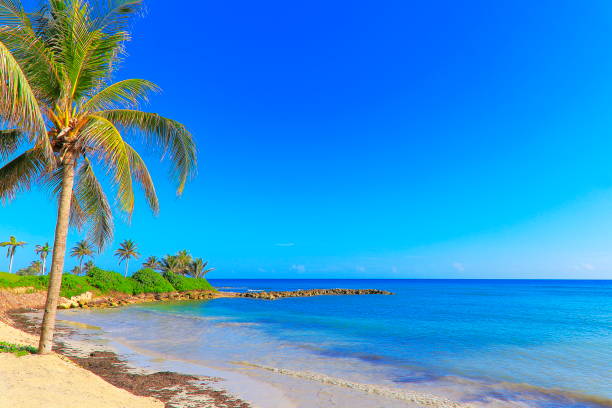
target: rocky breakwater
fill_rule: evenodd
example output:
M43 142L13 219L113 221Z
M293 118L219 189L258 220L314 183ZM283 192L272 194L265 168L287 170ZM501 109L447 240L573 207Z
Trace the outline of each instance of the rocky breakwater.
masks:
M282 298L293 297L306 297L328 295L393 295L393 293L388 291L375 289L343 289L338 288L334 289L314 289L290 291L270 291L238 293L234 294L235 297L240 297L273 300Z
M95 298L91 292L86 292L80 295L69 298L60 298L58 304L58 308L62 309L79 308L102 308L123 306L131 304L162 301L199 300L203 300L226 296L222 293L213 291L195 291L156 293L147 293L136 295L114 294Z

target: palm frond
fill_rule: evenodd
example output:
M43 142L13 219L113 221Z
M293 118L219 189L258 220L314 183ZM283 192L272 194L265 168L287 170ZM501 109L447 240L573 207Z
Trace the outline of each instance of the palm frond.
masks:
M5 26L0 27L0 39L7 47L11 52L22 68L37 96L49 104L53 103L59 95L61 80L60 73L53 50L37 35L29 25L13 27Z
M119 31L123 30L126 28L130 18L140 10L142 6L142 0L109 0L107 6L108 7L101 7L96 11L93 17L95 29L100 29L106 32Z
M58 31L58 59L64 68L66 80L66 85L63 90L63 101L77 100L96 89L110 77L114 65L119 61L119 57L123 50L123 43L129 39L129 34L124 31L116 31L107 33L95 28L91 15L91 9L86 1L72 0L70 6L56 16Z
M137 107L139 103L148 101L147 97L149 92L157 92L161 89L157 85L149 81L142 79L127 79L110 85L93 96L83 104L82 109L88 111L94 111L125 107L130 108Z
M111 208L103 189L94 172L91 162L86 158L83 164L78 171L78 182L75 188L75 196L84 215L84 221L90 224L87 238L95 244L100 250L112 241L113 233L113 217Z
M177 194L181 194L188 179L195 174L197 160L195 143L189 131L179 122L163 117L158 114L126 109L99 111L97 115L104 117L116 125L124 128L128 131L140 133L144 136L147 143L161 148L164 154L169 156L171 161L171 176L178 182Z
M0 160L5 160L16 151L19 147L23 139L23 132L19 129L8 129L6 130L0 130Z
M117 190L117 197L121 210L131 216L134 206L134 197L132 183L132 178L130 164L130 158L126 144L117 128L107 119L100 116L90 115L88 124L83 128L82 135L87 147L107 165L109 170L113 173L115 186Z
M4 43L0 42L0 114L3 120L14 126L22 128L31 140L36 140L43 148L46 154L50 157L51 151L47 136L45 123L38 103L34 92L24 72L18 62Z
M148 203L154 214L158 214L159 210L159 204L153 181L146 166L146 165L140 156L130 145L126 143L132 174L136 180L140 183L144 191Z
M37 148L32 148L18 156L0 168L0 199L6 202L11 200L20 192L29 190L32 184L45 169L46 165L41 149Z

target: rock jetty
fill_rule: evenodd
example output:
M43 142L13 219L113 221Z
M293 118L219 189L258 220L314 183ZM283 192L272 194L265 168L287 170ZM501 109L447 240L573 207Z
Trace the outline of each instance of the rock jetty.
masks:
M375 289L343 289L337 288L335 289L314 289L290 291L270 291L254 292L238 293L234 295L237 297L253 298L271 300L290 297L304 297L328 295L392 295L393 293L388 291Z
M61 309L82 308L103 308L123 306L140 303L163 301L200 300L204 300L225 297L239 297L270 300L291 297L306 297L328 295L369 295L373 294L386 295L391 295L394 293L376 289L311 289L309 290L283 291L251 292L242 293L200 290L186 291L182 292L150 293L135 295L129 295L117 293L110 295L98 297L94 297L90 291L68 299L61 297L57 307Z

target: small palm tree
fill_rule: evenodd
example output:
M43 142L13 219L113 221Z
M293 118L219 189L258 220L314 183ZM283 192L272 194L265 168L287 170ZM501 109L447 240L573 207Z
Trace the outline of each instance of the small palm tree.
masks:
M206 269L209 261L205 261L201 258L196 258L192 263L189 272L190 275L195 278L204 278L205 275L216 268L210 268Z
M70 256L79 258L79 263L78 268L79 272L82 272L82 266L84 257L93 257L93 247L86 239L81 241L77 242L75 246L71 249Z
M17 248L23 246L27 244L27 242L21 241L17 241L14 236L10 236L9 240L5 242L0 242L0 247L7 247L7 256L9 259L9 273L12 273L12 268L14 255Z
M86 274L92 269L96 266L95 265L93 261L91 260L86 262L85 263L83 266L83 272Z
M40 10L28 12L20 0L0 0L0 123L7 126L0 133L0 200L12 200L19 193L37 183L49 188L58 201L58 208L53 255L49 276L49 285L39 344L39 353L44 354L51 352L56 311L62 279L69 226L89 225L88 238L100 248L112 241L113 227L112 207L94 168L101 168L109 175L117 193L117 207L129 217L133 213L135 184L141 184L148 203L154 212L158 212L158 201L152 179L142 158L132 146L134 141L141 146L157 151L170 160L170 174L178 183L177 194L181 194L187 181L196 169L196 150L194 140L184 125L171 119L138 109L151 93L159 91L158 85L142 79L128 79L112 82L113 75L125 54L125 44L130 38L130 20L141 8L142 0L43 0Z
M125 271L124 276L127 277L129 261L132 258L138 258L139 254L137 251L137 247L133 240L126 240L120 243L120 248L115 251L115 256L119 257L119 265L121 262L125 262Z
M161 265L160 262L157 257L153 256L149 256L151 257L146 258L145 262L141 265L145 268L149 268L157 270L160 269Z
M180 261L175 255L166 255L160 262L160 270L164 272L181 273L184 267L184 266Z
M42 274L46 274L46 259L48 255L51 250L51 248L47 242L43 245L37 245L36 244L35 251L39 256L42 262Z
M41 261L36 260L31 262L31 264L27 267L20 269L16 272L17 275L26 276L40 275L42 269L42 265Z

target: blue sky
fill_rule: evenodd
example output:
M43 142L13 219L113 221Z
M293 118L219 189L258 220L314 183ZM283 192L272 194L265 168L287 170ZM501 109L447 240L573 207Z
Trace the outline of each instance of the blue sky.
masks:
M152 168L161 202L161 215L153 218L140 197L130 226L117 221L116 240L135 239L143 256L162 255L186 248L218 268L214 277L612 278L612 6L609 2L529 1L319 1L184 1L179 8L158 0L148 0L146 15L135 21L127 58L116 78L141 77L155 81L165 90L145 108L184 122L198 139L200 171L179 200L155 156L143 155ZM32 244L17 251L16 266L32 261L34 244L52 240L55 211L45 192L33 191L0 208L0 235L14 235ZM96 258L102 267L117 268L110 248ZM83 236L73 231L69 245Z

